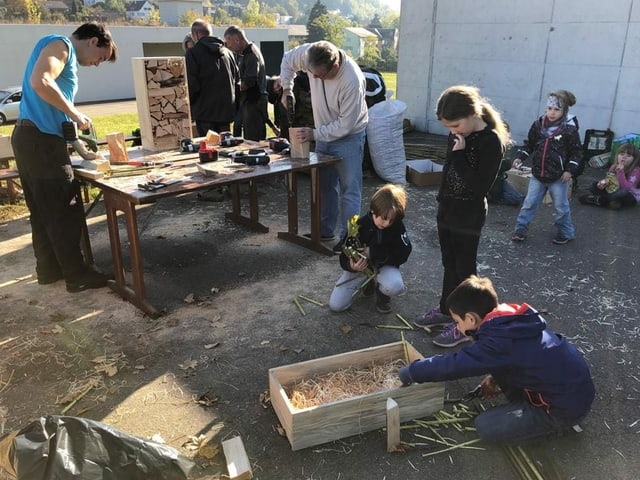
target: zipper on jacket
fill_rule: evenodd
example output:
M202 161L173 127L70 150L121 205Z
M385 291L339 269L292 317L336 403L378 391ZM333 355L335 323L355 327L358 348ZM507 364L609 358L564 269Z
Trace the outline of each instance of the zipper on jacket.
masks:
M547 149L550 138L548 136L545 140L541 159L541 167L540 178L544 178L545 162Z

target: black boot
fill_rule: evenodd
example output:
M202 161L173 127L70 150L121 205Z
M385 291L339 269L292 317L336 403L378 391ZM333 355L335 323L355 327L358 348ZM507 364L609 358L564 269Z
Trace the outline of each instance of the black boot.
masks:
M390 303L390 297L384 294L380 291L378 286L376 289L376 308L378 312L383 313L389 313L392 311Z
M107 286L108 282L112 277L97 271L91 267L86 267L86 268L71 278L66 280L66 290L70 293L77 293L89 289L95 289Z

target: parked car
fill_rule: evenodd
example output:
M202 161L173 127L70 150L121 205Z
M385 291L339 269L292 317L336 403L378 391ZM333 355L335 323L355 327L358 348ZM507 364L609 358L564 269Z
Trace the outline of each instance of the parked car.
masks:
M22 91L21 87L11 87L0 90L0 126L10 121L14 121L18 119L20 103L22 95Z

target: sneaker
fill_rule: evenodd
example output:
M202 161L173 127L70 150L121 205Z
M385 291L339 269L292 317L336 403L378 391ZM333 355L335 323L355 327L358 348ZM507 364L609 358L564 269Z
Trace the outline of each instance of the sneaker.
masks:
M433 339L432 343L439 347L448 348L456 346L462 343L469 342L473 339L459 332L459 331L454 324Z
M370 280L362 289L362 293L364 297L371 297L375 292L376 288L376 284L375 280Z
M568 243L570 241L574 239L572 238L565 237L560 234L558 234L552 239L552 243L558 245L564 245Z
M335 235L330 235L332 236L321 236L320 239L321 242L331 242L335 240ZM311 233L305 233L303 236L307 238L311 239L312 237Z
M337 255L341 254L342 252L342 248L343 242L341 241L337 242L332 248L333 253Z
M380 313L386 314L392 311L390 303L390 297L384 294L377 288L376 288L375 292L377 297L376 302L376 310Z
M526 239L526 234L519 232L515 231L511 238L511 241L520 243L525 241Z
M417 316L413 323L419 327L426 327L445 326L451 324L454 320L449 316L441 313L439 307L437 307L425 313L421 314Z
M105 287L110 279L110 276L103 274L91 268L88 268L73 279L66 281L66 290L70 293L77 293L89 289L95 289Z

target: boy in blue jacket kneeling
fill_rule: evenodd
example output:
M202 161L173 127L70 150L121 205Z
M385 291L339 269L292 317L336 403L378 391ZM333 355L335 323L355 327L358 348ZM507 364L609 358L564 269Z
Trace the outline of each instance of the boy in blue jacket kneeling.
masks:
M460 284L447 299L448 310L456 323L456 327L462 334L472 336L475 341L456 353L435 356L415 361L399 370L399 376L403 384L443 381L488 374L482 382L484 395L501 390L509 402L478 414L475 421L478 436L485 442L504 445L520 444L543 439L550 435L563 433L579 422L588 412L595 395L595 390L588 366L577 349L564 338L550 330L538 312L528 305L500 304L492 282L487 278L471 276Z

